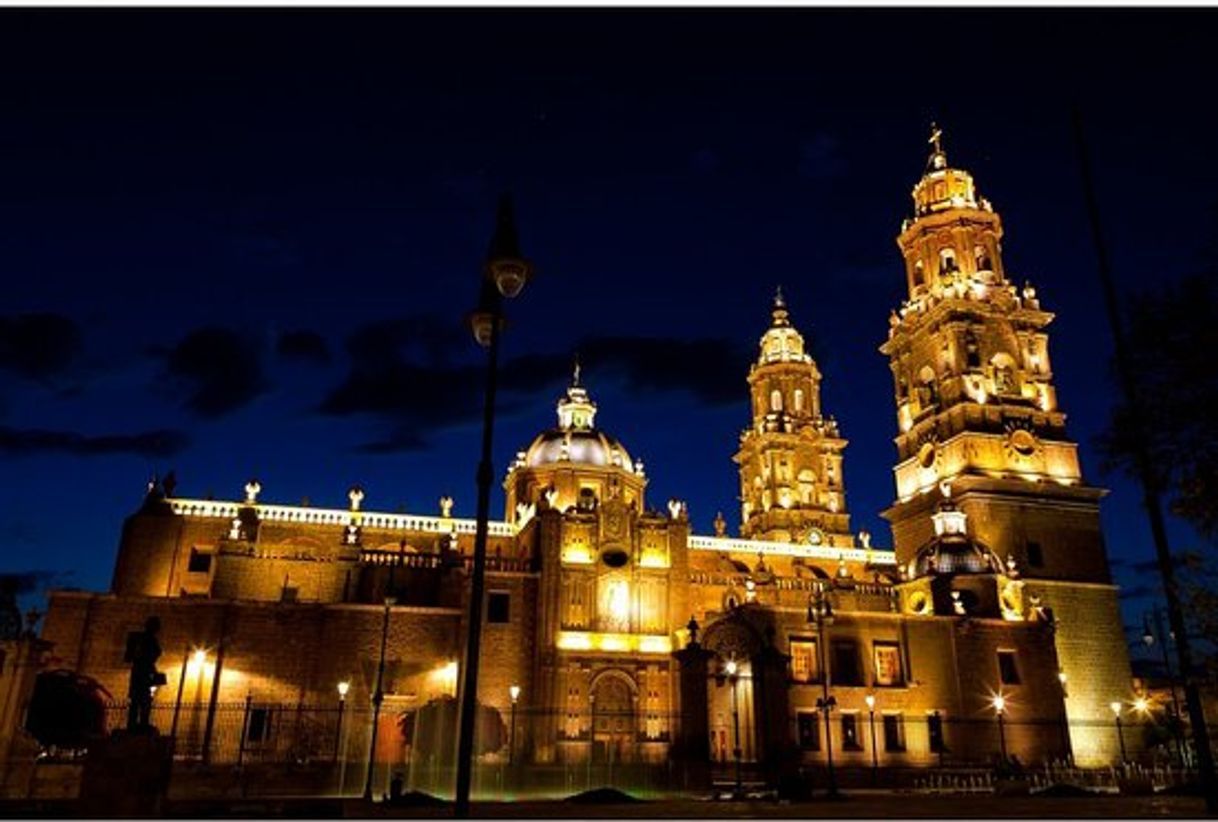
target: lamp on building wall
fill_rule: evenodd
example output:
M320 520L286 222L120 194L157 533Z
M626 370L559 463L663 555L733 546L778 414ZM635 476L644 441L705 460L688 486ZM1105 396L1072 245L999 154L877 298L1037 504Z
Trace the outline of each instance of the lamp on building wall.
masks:
M1127 757L1123 734L1122 712L1123 706L1120 701L1114 701L1108 704L1114 715L1115 726L1118 738L1122 767L1127 761Z
M817 645L819 668L822 686L822 696L817 699L816 706L824 718L826 740L826 755L828 786L827 795L831 798L838 797L838 792L833 757L831 711L836 705L836 699L830 692L830 679L825 648L827 627L832 624L834 618L832 606L827 591L823 585L818 585L814 590L808 606L808 622L815 625L818 633Z
M339 776L338 785L339 795L343 794L345 783L346 750L343 744L344 738L344 724L345 702L351 682L344 680L337 683L337 690L339 697L335 738L335 758L339 764Z
M481 453L477 474L478 495L465 662L462 673L454 813L459 818L468 817L476 707L491 483L493 479L491 456L494 422L499 340L503 317L503 299L517 297L532 275L532 266L520 252L512 203L505 194L499 202L496 227L484 268L479 303L470 318L471 329L478 343L488 350Z
M1005 736L1005 726L1006 700L1004 696L1000 694L993 697L991 704L995 711L996 715L999 734L1001 760L1005 763L1007 759L1007 752Z
M509 765L514 764L517 707L521 691L520 686L514 684L509 687L509 694L511 703L509 747Z

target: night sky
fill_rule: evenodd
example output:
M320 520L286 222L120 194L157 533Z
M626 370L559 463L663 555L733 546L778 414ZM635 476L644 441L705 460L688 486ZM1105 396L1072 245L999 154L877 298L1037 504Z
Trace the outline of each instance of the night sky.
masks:
M138 506L149 476L175 469L179 495L236 499L247 477L258 476L268 501L342 507L350 484L365 486L367 508L435 513L439 495L453 494L458 516L473 516L483 357L466 329L499 191L514 192L523 245L538 275L509 311L495 472L548 425L578 349L602 425L648 465L650 505L686 498L697 531L709 534L716 510L738 524L737 475L730 458L749 416L745 378L778 283L824 374L823 404L850 441L844 470L852 524L891 544L880 512L892 500L895 417L888 363L877 351L905 285L895 237L926 159L929 122L941 124L950 162L971 171L1004 220L1006 269L1019 284L1029 277L1056 318L1050 342L1057 387L1089 481L1113 488L1102 515L1130 623L1153 601L1152 551L1136 485L1103 471L1095 446L1117 392L1068 117L1074 100L1086 116L1103 218L1120 286L1127 294L1200 268L1216 222L1218 116L1206 89L1215 77L1213 12L646 11L3 11L0 18L0 538L6 570L22 572L23 602L35 603L48 587L107 588L122 520ZM1196 547L1192 532L1176 523L1174 548Z

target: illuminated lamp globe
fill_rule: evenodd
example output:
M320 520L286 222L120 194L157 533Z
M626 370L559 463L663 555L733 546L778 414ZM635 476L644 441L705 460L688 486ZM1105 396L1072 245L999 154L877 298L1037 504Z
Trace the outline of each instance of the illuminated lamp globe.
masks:
M1149 703L1147 699L1143 697L1139 697L1134 701L1133 706L1136 711L1144 714L1149 711Z
M1120 716L1122 708L1122 703L1118 701L1114 701L1109 704L1110 709L1111 709L1115 716Z
M738 670L738 666L735 660L730 660L725 664L725 669L726 673L730 676L735 676Z
M349 691L350 686L350 682L345 680L337 683L337 690L341 699L345 699Z
M998 695L992 698L992 706L998 714L1004 713L1006 705L1005 697Z
M864 699L865 702L869 710L874 710L876 703L876 698L874 694L867 694Z
M518 700L521 693L521 688L517 685L513 685L509 687L509 693L511 701L514 705Z
M489 263L490 274L500 294L509 299L517 297L531 277L531 267L527 262L517 259L498 259Z

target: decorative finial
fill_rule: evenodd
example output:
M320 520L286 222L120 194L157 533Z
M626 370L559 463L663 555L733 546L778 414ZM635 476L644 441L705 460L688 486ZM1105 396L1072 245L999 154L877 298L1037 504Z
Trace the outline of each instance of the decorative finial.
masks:
M353 486L348 492L348 497L350 504L350 510L357 513L366 494L360 486Z
M263 488L257 479L252 479L246 483L244 489L246 496L245 503L251 505L256 504L258 495Z
M726 532L726 522L721 511L717 513L717 514L713 522L714 531L717 538L721 538L725 536Z
M454 501L451 496L446 495L439 498L439 503L442 518L451 518Z
M777 285L774 300L774 308L785 308L785 301L781 285Z
M941 128L938 127L936 123L932 122L930 127L931 131L928 141L934 148L934 153L938 154L942 154L942 147L941 142L943 133Z
M943 480L939 485L939 489L942 495L945 500L950 500L951 496L951 482L948 480Z
M581 365L578 351L574 356L572 387L579 387L581 378Z

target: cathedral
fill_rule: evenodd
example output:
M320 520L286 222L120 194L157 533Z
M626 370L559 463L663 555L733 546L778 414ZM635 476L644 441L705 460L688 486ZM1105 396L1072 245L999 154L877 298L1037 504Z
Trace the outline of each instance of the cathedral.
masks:
M613 408L600 408L578 368L557 405L554 426L538 434L506 468L504 518L490 523L478 701L511 731L478 743L479 764L534 768L538 785L607 766L680 773L685 787L746 765L764 781L793 769L809 774L989 763L1009 754L1028 764L1071 758L1081 766L1109 765L1118 757L1110 704L1131 698L1129 660L1098 517L1103 490L1085 482L1056 397L1047 330L1053 318L1032 286L1005 270L1002 220L967 171L950 165L936 130L928 163L912 191L913 211L896 236L909 296L892 312L880 350L892 371L896 453L890 550L851 530L843 467L849 442L822 400L822 376L780 291L758 324L760 339L746 379L751 412L732 455L740 480L738 529L719 515L712 534L693 534L683 500L650 501L644 462L610 432ZM475 521L453 516L448 498L433 513L387 513L366 509L361 488L351 488L343 510L273 503L253 479L233 501L191 499L156 485L125 523L109 592L54 592L41 634L60 666L94 677L116 696L127 693L123 642L151 616L159 617L166 684L155 693L154 721L211 764L239 762L317 706L339 706L337 738L319 745L357 793L370 762L380 785L392 771L419 771L423 706L455 695L463 654ZM216 722L217 705L237 711L239 722ZM384 700L378 715L369 710L378 686Z

